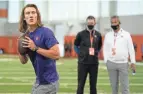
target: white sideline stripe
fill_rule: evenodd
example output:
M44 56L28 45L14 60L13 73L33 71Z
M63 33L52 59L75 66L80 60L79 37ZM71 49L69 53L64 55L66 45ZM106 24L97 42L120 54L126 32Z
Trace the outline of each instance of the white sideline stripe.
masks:
M29 93L0 93L1 94L31 94ZM64 92L62 93L56 93L59 94L76 94L74 93ZM98 93L101 94L105 94L103 93ZM83 94L87 94L89 93L85 93Z
M15 71L15 72L19 71L23 72L23 71L26 72L34 72L34 69L31 67L27 68L20 68L8 69L4 68L3 70L1 67L0 71L3 72L10 72L13 71L11 72ZM77 72L77 69L65 71L66 70L57 69L58 71L59 73L59 71L62 72ZM21 70L22 70L22 71L21 71Z
M13 78L8 78L15 81L23 82L28 83L26 82L34 83L34 80L25 79Z
M19 59L9 58L0 58L0 61L14 61Z
M30 79L32 80L26 79L14 78L7 78L15 81L18 81L22 83L22 82L27 83L34 83L35 80ZM64 83L63 87L65 87L65 88L70 84L68 83L58 81L61 83ZM87 80L88 82L88 79Z
M14 70L5 70L4 68L3 70L0 70L0 73L9 73L10 74L10 73L34 73L34 70L27 70L27 69L22 69L22 70L24 70L24 71L21 71L21 69L17 70L14 69ZM61 71L61 70L57 70L60 75L60 73L66 73L66 74L69 73L69 74L77 73L77 71L65 71L63 70ZM26 71L25 71L26 70Z
M0 62L5 62L12 63L9 61L18 61L18 59L8 58L0 58ZM56 65L59 65L64 64L58 61L55 62L57 62Z
M8 69L2 69L1 67L0 71L17 71L24 70L29 71L33 71L33 69L32 68L28 69L30 68L20 68Z
M0 58L0 61L10 61L8 60L13 61L18 61L20 59L16 58L15 57L19 57L17 56L14 57L14 58L7 56L7 57ZM143 63L142 62L138 62L135 64L143 65ZM104 61L103 60L99 60L100 63L104 63ZM76 59L71 59L74 60L76 63L77 59ZM57 60L57 62L58 62L58 61Z
M32 94L30 93L0 93L1 94ZM56 93L59 94L75 94L75 93L63 92L58 93L60 92ZM131 93L134 94L143 94L141 93ZM97 93L100 94L107 94L105 93ZM90 94L88 93L83 93L86 94Z
M31 94L29 93L0 93L1 94ZM74 93L64 92L62 93L57 93L60 94L76 94ZM98 93L101 94L105 94L103 93ZM89 93L85 93L83 94L87 94Z
M0 85L33 85L33 83L0 83ZM71 85L76 86L78 84L76 83L60 83L60 86L66 86ZM99 83L96 85L100 85L107 86L111 84L109 83L105 83L101 84L103 83ZM143 84L135 84L131 83L130 86L143 86ZM87 84L87 86L88 86L88 85Z
M34 75L35 77L35 73L33 71L29 72L28 71L24 72L19 72L21 71L17 72L0 72L0 75L9 74L9 75L13 75L17 74L17 75L21 74L25 74L28 75L26 74L30 75ZM59 72L59 75L63 75L61 76L63 77L67 75L70 76L77 76L77 72L67 72L61 71L63 72ZM143 73L139 72L141 73L137 73L137 75L142 75L143 77ZM135 77L135 79L136 79L136 78Z
M18 58L14 58L6 56L8 57L6 58L7 57L0 58L0 61L18 61ZM137 62L136 65L143 65L143 63L141 62ZM104 61L103 60L99 60L100 63L104 63ZM75 60L76 63L77 59L73 59L71 60ZM59 62L58 60L57 62ZM16 55L16 57L17 57L17 56ZM63 64L63 63L62 62L62 64Z
M31 80L35 79L34 75L33 77L24 77L26 76L22 77L12 77L14 76L10 77L12 76L6 77L1 77L0 75L0 79L33 79ZM66 79L67 80L71 80L69 79L73 80L76 80L77 79L76 75L75 77L71 77L63 76L59 78L59 80ZM109 77L98 77L98 80L103 79L109 79ZM132 77L134 78L129 78L132 79L143 79L142 77ZM88 78L87 77L87 79L88 79Z
M29 93L0 93L1 94L31 94ZM56 93L59 94L75 94L75 93L63 92L61 93ZM107 94L105 93L97 93L100 94ZM88 93L83 93L86 94L90 94ZM135 93L134 92L134 94L135 94Z
M8 72L4 71L5 72L0 72L0 74L35 74L33 71L29 72L30 71L20 72L22 71L14 72L16 71L12 72ZM59 72L59 74L67 74L65 75L70 74L74 74L74 75L78 73L76 72L67 72L61 71L63 72Z
M34 75L36 74L32 71L28 72L30 71L20 72L22 71L14 72L16 71L12 72L2 71L4 72L0 72L0 76L2 74L11 74L9 75L16 74L29 74ZM58 73L60 74L58 75L70 75L77 76L77 72L73 71L75 72L66 72L62 71ZM140 73L136 73L139 75L143 75L143 73L139 72Z
M28 72L0 72L0 74L11 74L9 75L14 74L36 74L32 71L30 72L26 71Z
M31 94L29 93L0 93L1 94Z

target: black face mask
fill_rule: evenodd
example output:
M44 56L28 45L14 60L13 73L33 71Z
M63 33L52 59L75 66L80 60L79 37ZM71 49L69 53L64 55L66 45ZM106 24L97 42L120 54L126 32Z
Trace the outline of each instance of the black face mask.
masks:
M91 30L94 28L94 25L88 25L88 29Z
M111 25L111 27L113 30L117 30L119 27L119 25Z

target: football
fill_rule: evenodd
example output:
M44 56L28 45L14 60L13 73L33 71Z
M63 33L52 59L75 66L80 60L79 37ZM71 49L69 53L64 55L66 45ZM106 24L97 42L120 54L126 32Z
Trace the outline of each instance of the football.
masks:
M28 36L28 32L25 32L25 33L21 35L18 39L18 52L22 55L23 55L27 54L28 50L30 49L28 48L24 48L23 46L25 45L22 43L25 38L25 36Z

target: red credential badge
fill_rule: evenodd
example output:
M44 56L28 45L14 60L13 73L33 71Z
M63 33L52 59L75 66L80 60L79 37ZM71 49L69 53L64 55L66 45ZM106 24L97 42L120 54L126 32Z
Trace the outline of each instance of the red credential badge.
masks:
M94 48L89 48L89 55L94 55Z

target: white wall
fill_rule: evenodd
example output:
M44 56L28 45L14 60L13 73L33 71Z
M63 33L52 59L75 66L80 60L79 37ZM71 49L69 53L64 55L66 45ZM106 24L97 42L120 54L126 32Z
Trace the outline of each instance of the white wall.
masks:
M143 0L118 0L117 13L117 14L121 16L130 15L136 15L143 14Z
M122 28L127 31L131 33L131 34L138 35L143 34L143 25L142 27L143 23L143 15L138 15L134 16L120 16L121 24L121 28ZM109 30L111 29L110 18L108 17L104 18L102 18L100 22L101 22L101 27L100 27L102 34L104 34Z
M82 24L77 24L79 23L79 19L80 20L86 21L85 20L88 15L92 15L96 17L97 18L98 16L102 16L103 18L103 20L101 17L100 25L101 29L100 31L104 33L104 31L109 29L110 25L110 20L108 19L109 13L109 1L111 0L100 0L101 1L101 2L99 2L99 0L44 0L43 1L39 0L24 0L25 3L23 4L25 5L29 3L33 3L37 5L41 13L43 23L44 21L46 25L46 26L50 26L50 29L51 27L54 32L55 30L56 29L52 26L48 25L49 24L45 22L47 22L50 20L51 22L56 21L61 21L61 23L62 23L67 20L68 20L68 22L73 24L74 25L70 30L65 29L68 27L64 27L65 35L67 31L70 32L71 35L73 35L82 30L83 28L84 27L80 25ZM118 4L117 9L117 13L119 16L130 15L138 15L143 14L143 0L117 0ZM140 22L142 17L143 16L138 16L134 17L124 17L120 19L123 19L123 23L122 26L126 29L130 31L134 34L139 34L143 33L138 29L142 29L142 23ZM19 5L19 0L9 0L8 18L8 22L13 23L17 23L19 20L20 15L19 12L21 8L20 9L21 2ZM5 29L1 28L0 27L0 31L2 31ZM2 24L2 21L4 21L6 20L0 19ZM130 29L131 27L133 30L133 31ZM133 19L133 23L131 22ZM108 18L105 18L103 17L107 17ZM100 3L101 3L101 7L100 4ZM139 26L134 26L137 25ZM57 29L56 32L58 31ZM102 9L99 9L100 8ZM75 22L72 22L73 21Z
M24 3L25 5L33 3L34 4L36 4L40 12L41 16L41 20L44 21L48 21L49 17L49 7L48 0L25 0Z
M61 24L57 25L56 24L55 30L55 34L57 41L58 39L60 51L60 56L63 57L64 55L64 37L66 34L67 31L68 33L68 28L66 23Z
M16 0L15 1L13 0L9 0L8 5L8 22L11 23L15 23L19 21L20 15L19 10L20 12L20 1Z
M41 13L42 19L42 21L57 20L74 20L72 19L80 20L84 20L88 15L92 15L96 17L100 16L101 15L103 17L108 17L109 15L109 1L111 0L42 0L44 1L38 0L24 0L24 5L28 4L29 3L33 3L37 5ZM117 14L122 16L125 15L132 15L143 14L143 0L117 0ZM21 1L17 0L9 0L8 19L9 22L18 22L19 16L20 5L19 2ZM101 2L101 6L100 8L100 4Z
M54 0L52 1L53 0L49 1L49 19L52 20L69 20L74 19L81 20L85 19L88 15L94 15L96 18L98 15L98 1L94 0L82 0L84 1L78 0L63 0L65 1L61 0L63 1L59 0Z

